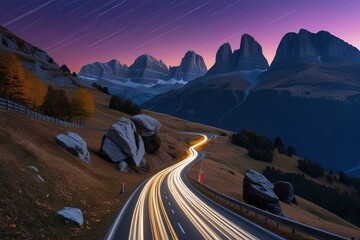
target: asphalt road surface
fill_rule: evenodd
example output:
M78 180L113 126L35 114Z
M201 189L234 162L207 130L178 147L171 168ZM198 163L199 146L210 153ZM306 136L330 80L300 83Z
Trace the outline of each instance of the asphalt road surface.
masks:
M199 161L205 156L205 152L199 152L194 149L206 143L210 138L214 138L214 135L203 135L203 140L195 145L189 148L190 154L183 160L170 167L163 170L147 180L139 186L131 196L117 217L108 231L104 239L108 240L113 239L132 239L136 240L147 239L238 239L264 239L269 240L282 238L267 230L230 211L209 199L196 190L186 179L186 174L189 169L195 162Z

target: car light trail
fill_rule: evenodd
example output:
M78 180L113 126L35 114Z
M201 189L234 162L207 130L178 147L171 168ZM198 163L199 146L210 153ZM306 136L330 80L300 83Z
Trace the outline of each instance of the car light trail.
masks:
M206 143L208 140L207 136L201 135L203 138L200 142L190 147L189 150L190 154L182 161L161 171L150 179L143 188L137 201L133 214L130 227L129 239L135 239L139 240L144 239L145 214L146 204L147 204L152 237L154 239L179 239L169 218L163 203L161 195L161 187L167 178L167 184L171 194L177 204L181 209L183 213L205 239L220 239L224 238L229 239L258 239L245 231L209 206L195 195L186 185L183 180L182 175L184 169L198 157L198 153L195 149ZM178 223L173 223L175 227L177 225L182 226ZM181 231L185 234L184 230L181 226Z

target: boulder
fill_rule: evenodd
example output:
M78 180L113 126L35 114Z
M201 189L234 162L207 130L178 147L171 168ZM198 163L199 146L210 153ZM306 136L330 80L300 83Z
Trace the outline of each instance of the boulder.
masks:
M121 118L115 123L111 126L106 136L111 140L127 155L130 166L131 165L139 166L142 160L145 153L144 143L140 135L136 133L136 129L134 123L129 119L125 118Z
M294 192L294 189L291 183L282 181L276 181L274 185L274 191L278 198L282 201L289 204L291 203L294 197L293 190Z
M67 150L74 155L84 162L88 164L90 164L90 156L88 151L86 142L77 134L75 133L69 132L65 134L60 134L56 136L56 141Z
M99 152L100 155L109 160L116 163L119 162L125 161L128 157L127 156L122 150L121 148L105 135L104 135L101 148Z
M157 133L161 127L161 123L157 120L153 118L148 115L144 114L139 114L130 118L131 120L136 126L139 130L140 131L140 135L144 137L148 137L153 135Z
M243 185L243 197L246 202L257 207L275 214L279 215L283 215L279 200L279 199L276 195L273 190L274 186L261 174L253 170L246 170Z
M128 172L128 166L127 162L123 161L121 161L120 163L119 161L118 167L121 172Z
M82 227L83 223L83 217L82 212L79 208L65 207L61 210L57 211L57 214L63 217L67 220L73 222L77 224L81 227Z

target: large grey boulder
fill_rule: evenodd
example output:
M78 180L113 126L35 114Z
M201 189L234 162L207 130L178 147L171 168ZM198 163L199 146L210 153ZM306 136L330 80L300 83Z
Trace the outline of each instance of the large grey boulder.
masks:
M125 161L128 157L116 143L115 143L105 135L104 135L101 148L99 152L100 155L111 161L116 163L119 162Z
M60 145L84 162L88 164L90 164L90 156L88 151L86 142L77 134L75 133L69 132L65 134L61 134L57 135L56 140Z
M291 183L282 181L276 181L274 185L274 191L278 198L282 201L286 203L290 204L294 198L294 192L293 194L294 189Z
M115 143L128 157L129 164L139 166L142 160L145 153L144 143L140 135L136 133L136 129L134 123L129 119L125 118L121 118L115 123L111 126L106 136Z
M57 214L63 217L67 220L73 222L77 224L81 227L83 226L83 217L82 212L79 208L65 207L61 210L57 211Z
M139 114L130 118L131 120L136 126L139 130L140 131L140 135L144 137L148 137L153 135L157 133L161 127L161 123L157 120L153 118L148 115L144 114Z
M273 190L274 186L268 181L268 179L261 174L253 170L246 170L243 185L243 197L246 202L257 207L275 214L279 215L283 215L279 200L279 199L276 195Z

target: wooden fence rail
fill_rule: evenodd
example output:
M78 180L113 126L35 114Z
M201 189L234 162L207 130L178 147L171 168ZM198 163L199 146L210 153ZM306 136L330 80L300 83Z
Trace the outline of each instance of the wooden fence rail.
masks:
M18 103L6 99L0 98L0 109L9 110L17 112L26 115L35 119L51 123L62 126L77 128L81 128L85 126L81 125L66 121L58 119L53 117L47 116L35 111L31 110L24 106Z

